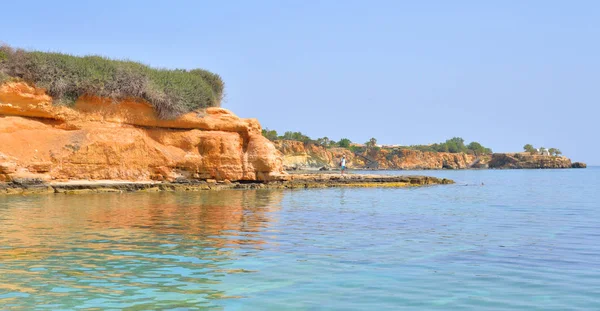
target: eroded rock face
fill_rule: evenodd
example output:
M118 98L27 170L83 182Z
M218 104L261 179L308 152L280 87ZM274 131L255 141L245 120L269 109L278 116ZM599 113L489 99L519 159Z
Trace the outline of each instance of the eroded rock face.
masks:
M445 153L425 152L414 150L399 150L375 149L358 154L356 154L345 148L325 148L321 146L313 144L307 144L297 141L292 141L283 140L274 142L275 147L283 153L283 163L286 168L303 167L310 167L314 168L325 167L337 167L340 159L345 154L349 168L357 168L400 169L404 170L417 169L458 169L475 168L474 164L478 164L477 168L485 167L489 156L482 157L478 160L477 156L460 153Z
M483 168L516 169L559 168L584 168L586 163L576 162L572 164L570 159L562 156L553 156L533 155L526 153L497 153L490 155L478 156L462 153L427 152L405 149L394 150L386 149L374 149L356 154L345 148L326 148L311 143L307 144L297 141L280 140L274 142L275 147L283 154L283 164L286 169L297 168L330 168L337 167L340 159L345 154L349 168L364 169L370 168L406 170L431 169L478 169Z
M556 168L572 168L571 160L565 157L560 156L534 155L526 153L494 153L489 163L489 168L506 169L533 169Z
M81 98L73 108L52 106L50 97L43 91L23 83L7 83L0 86L0 181L33 175L44 180L85 179L149 180L208 179L237 181L242 180L273 180L286 179L280 154L271 143L262 136L260 124L254 119L241 119L225 109L213 108L186 114L174 120L157 120L151 105L135 99L114 103L106 99L91 97Z
M348 165L351 167L355 167L362 164L357 162L358 160L350 150L343 148L333 148L327 149L321 146L310 144L305 144L299 141L283 140L272 142L276 148L283 154L283 164L286 169L290 169L308 167L318 168L325 167L333 167L337 166L342 156L346 156Z

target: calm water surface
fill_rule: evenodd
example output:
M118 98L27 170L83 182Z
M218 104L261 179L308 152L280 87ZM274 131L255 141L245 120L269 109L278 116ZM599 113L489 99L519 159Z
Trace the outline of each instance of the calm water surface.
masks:
M600 310L600 168L590 168L583 170L431 171L417 173L453 178L458 185L408 189L335 189L280 191L233 191L186 193L152 193L0 197L0 310L193 310L197 309L240 310Z

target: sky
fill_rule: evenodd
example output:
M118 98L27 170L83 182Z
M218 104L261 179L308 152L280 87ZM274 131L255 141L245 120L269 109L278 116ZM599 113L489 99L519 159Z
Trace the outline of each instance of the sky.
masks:
M441 1L264 0L248 1L51 1L30 1L3 2L0 23L0 41L15 47L80 55L91 54L138 61L155 67L172 68L203 68L221 75L226 85L226 96L222 105L242 117L259 119L263 127L283 132L299 131L313 138L326 136L335 140L346 138L362 144L374 136L380 144L430 144L458 136L469 142L477 141L497 152L521 151L524 144L558 148L572 160L600 166L600 146L598 139L600 116L600 1Z

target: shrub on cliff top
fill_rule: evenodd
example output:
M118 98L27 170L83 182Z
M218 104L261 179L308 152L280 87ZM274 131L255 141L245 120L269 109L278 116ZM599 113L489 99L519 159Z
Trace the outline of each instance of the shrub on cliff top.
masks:
M79 57L58 53L33 52L15 49L3 45L0 49L0 79L16 78L43 88L54 98L56 104L73 104L81 95L94 95L118 100L134 97L147 100L155 109L160 118L167 119L176 117L181 114L200 108L219 106L223 96L224 83L219 76L203 69L185 70L180 69L172 70L151 68L140 63L130 61L114 60L98 56Z
M478 155L491 154L492 150L483 146L477 142L472 142L468 145L464 145L464 139L457 137L449 139L442 143L437 143L429 145L414 145L409 147L409 149L431 152L438 152L461 153L466 153Z

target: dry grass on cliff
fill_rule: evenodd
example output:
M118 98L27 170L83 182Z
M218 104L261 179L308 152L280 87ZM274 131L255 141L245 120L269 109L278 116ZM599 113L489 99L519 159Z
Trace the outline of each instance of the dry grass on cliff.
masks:
M9 79L19 79L43 88L54 98L56 104L73 104L81 95L93 95L111 98L117 100L133 97L145 99L153 105L160 118L167 119L176 117L181 114L200 108L219 106L223 96L224 83L218 75L202 69L187 70L175 69L177 70L157 69L132 61L113 60L97 56L78 57L59 53L32 52L1 45L0 50L0 83Z

